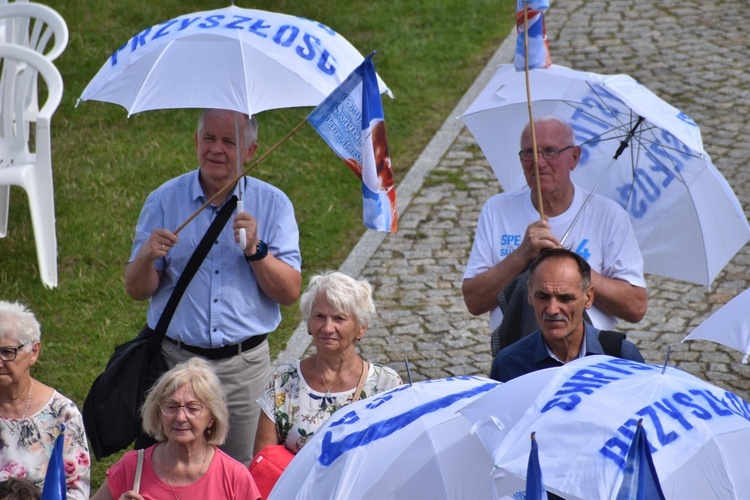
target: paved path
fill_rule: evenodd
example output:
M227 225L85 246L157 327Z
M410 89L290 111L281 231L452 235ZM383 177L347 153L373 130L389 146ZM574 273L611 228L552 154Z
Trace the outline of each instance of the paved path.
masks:
M341 268L344 273L368 278L374 286L379 315L361 345L361 354L370 361L389 364L407 378L403 359L408 357L413 381L459 374L488 374L490 362L488 316L472 317L466 310L460 290L462 275L469 253L479 212L486 199L502 189L473 138L456 117L468 106L499 63L511 62L514 39L505 40L485 72L472 87L398 188L401 219L398 233L385 236L368 231ZM746 28L750 23L750 10L745 0L706 2L699 0L565 0L554 2L545 19L554 63L580 70L609 74L624 73L632 76L668 102L691 116L701 126L705 148L738 196L747 214L750 207L750 141L746 131L750 110L750 73L746 57ZM708 341L681 342L685 335L718 308L750 285L750 245L744 247L717 278L710 288L648 275L649 305L646 317L638 324L620 323L619 327L638 345L648 362L663 363L667 345L672 345L671 363L750 400L750 367L741 364L742 353ZM277 362L298 358L310 349L308 337L302 324Z

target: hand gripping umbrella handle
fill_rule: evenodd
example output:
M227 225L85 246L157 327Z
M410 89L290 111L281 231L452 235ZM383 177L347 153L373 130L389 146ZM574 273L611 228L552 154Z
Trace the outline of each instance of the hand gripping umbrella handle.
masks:
M246 229L241 227L239 230L239 243L240 247L243 251L247 248ZM240 199L237 203L237 213L245 212L244 211L243 201Z

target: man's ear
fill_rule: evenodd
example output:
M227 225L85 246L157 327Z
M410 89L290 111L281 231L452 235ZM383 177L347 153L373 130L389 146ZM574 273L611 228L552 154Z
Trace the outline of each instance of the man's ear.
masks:
M246 149L242 159L243 160L243 164L247 164L251 159L254 155L257 150L258 146L257 144L253 144L254 145Z
M585 298L586 298L584 305L585 309L589 309L593 304L594 298L594 289L592 285L589 285L588 289L585 294Z

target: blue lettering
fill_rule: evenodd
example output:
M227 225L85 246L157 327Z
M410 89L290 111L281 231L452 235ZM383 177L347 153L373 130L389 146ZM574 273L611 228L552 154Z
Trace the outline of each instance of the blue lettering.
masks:
M135 51L138 47L146 44L146 37L150 32L152 28L148 28L143 31L131 39L131 52Z
M566 399L568 400L563 400L560 398L555 398L551 400L542 408L541 413L545 413L553 408L559 408L565 411L570 411L574 409L581 401L581 396L573 395Z
M116 66L118 61L117 58L118 53L126 48L128 44L128 42L126 42L116 50L114 51L110 57L111 66Z
M613 381L620 380L620 377L614 377L606 375L600 372L588 369L583 369L578 371L570 377L571 380L575 380L598 381L602 383L599 386L607 384Z
M283 47L290 47L298 35L300 30L297 27L288 25L284 25L279 28L275 36L273 37L273 41L277 44ZM284 36L288 31L289 33L288 37L284 40Z
M163 25L163 27L157 31L151 39L152 40L168 35L169 33L167 30L170 26L178 22L177 18L164 23L160 24L160 26Z
M189 18L183 18L181 21L180 27L179 27L178 31L181 31L186 29L191 25L202 18L199 17L191 19Z
M648 406L635 413L642 416L647 416L651 419L657 434L657 438L661 446L669 444L679 437L674 431L666 433L656 412L656 411L649 406Z
M693 425L689 423L685 417L679 411L668 399L663 399L653 403L654 407L660 410L680 423L680 424L685 430L689 430L693 429Z
M521 241L521 234L502 234L501 237L501 246L519 246Z
M303 34L303 42L305 45L305 47L298 46L296 49L296 53L305 60L311 61L315 56L315 48L313 47L313 43L318 44L321 42L318 39L308 34Z
M472 397L495 388L497 384L493 382L481 385L471 389L446 396L418 406L399 415L376 422L365 429L354 432L337 441L333 441L333 433L329 430L325 432L318 462L324 466L329 466L338 458L348 451L361 446L365 446L379 439L384 438L407 426L424 415L446 408L463 399Z
M584 239L579 245L576 249L575 252L576 253L586 260L587 260L591 257L591 253L590 252L586 247L587 244L589 240L588 239Z
M633 373L631 372L615 366L611 366L611 364L609 363L597 363L590 366L594 367L601 368L601 369L613 371L617 373L623 374L626 375L632 375Z
M331 64L327 64L329 59L333 60L328 51L324 49L321 55L317 65L320 70L325 74L332 75L336 73L336 67Z
M693 400L689 395L682 393L675 393L672 398L678 403L694 409L690 412L697 417L703 420L708 420L712 418L711 413L693 401Z
M750 420L750 406L747 402L743 400L738 396L733 393L727 391L724 395L725 397L725 402L727 399L727 406L738 415L746 419L746 420Z
M265 20L258 20L252 25L247 29L252 33L267 39L268 34L260 31L261 30L266 30L272 27L268 24L264 24Z
M214 28L220 25L220 21L226 16L222 15L214 15L206 17L204 22L198 24L198 27L203 28Z
M694 395L702 397L709 405L716 414L720 416L728 416L733 414L732 410L726 409L727 405L724 401L720 400L710 392L707 390L703 390L693 389L688 392ZM720 403L723 407L719 407Z
M624 470L625 465L625 461L624 457L626 457L630 445L617 437L613 437L607 441L603 447L599 451L603 456L614 461L621 470Z
M661 368L646 364L621 358L614 358L608 362L612 364L626 366L632 369L640 371L657 371L661 369Z
M244 26L239 25L243 22L249 22L253 19L252 18L241 16L233 15L236 20L229 23L225 25L226 28L243 30Z

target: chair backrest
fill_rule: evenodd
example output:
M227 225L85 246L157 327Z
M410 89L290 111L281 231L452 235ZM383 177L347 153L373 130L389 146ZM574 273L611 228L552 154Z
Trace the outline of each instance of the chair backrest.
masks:
M36 86L37 74L41 75L45 82L47 91L44 103L35 118L38 128L42 126L47 129L52 116L61 102L63 91L63 80L58 70L47 58L28 48L15 45L0 45L0 69L3 81L0 109L0 156L3 164L15 160L28 161L25 156L34 152L29 149L29 128L25 126L24 120L28 118L25 101L29 89Z
M0 22L4 22L5 34L3 42L21 45L36 51L53 61L63 52L67 45L69 37L67 25L61 15L48 6L31 2L14 2L0 5ZM54 43L49 42L54 36Z

